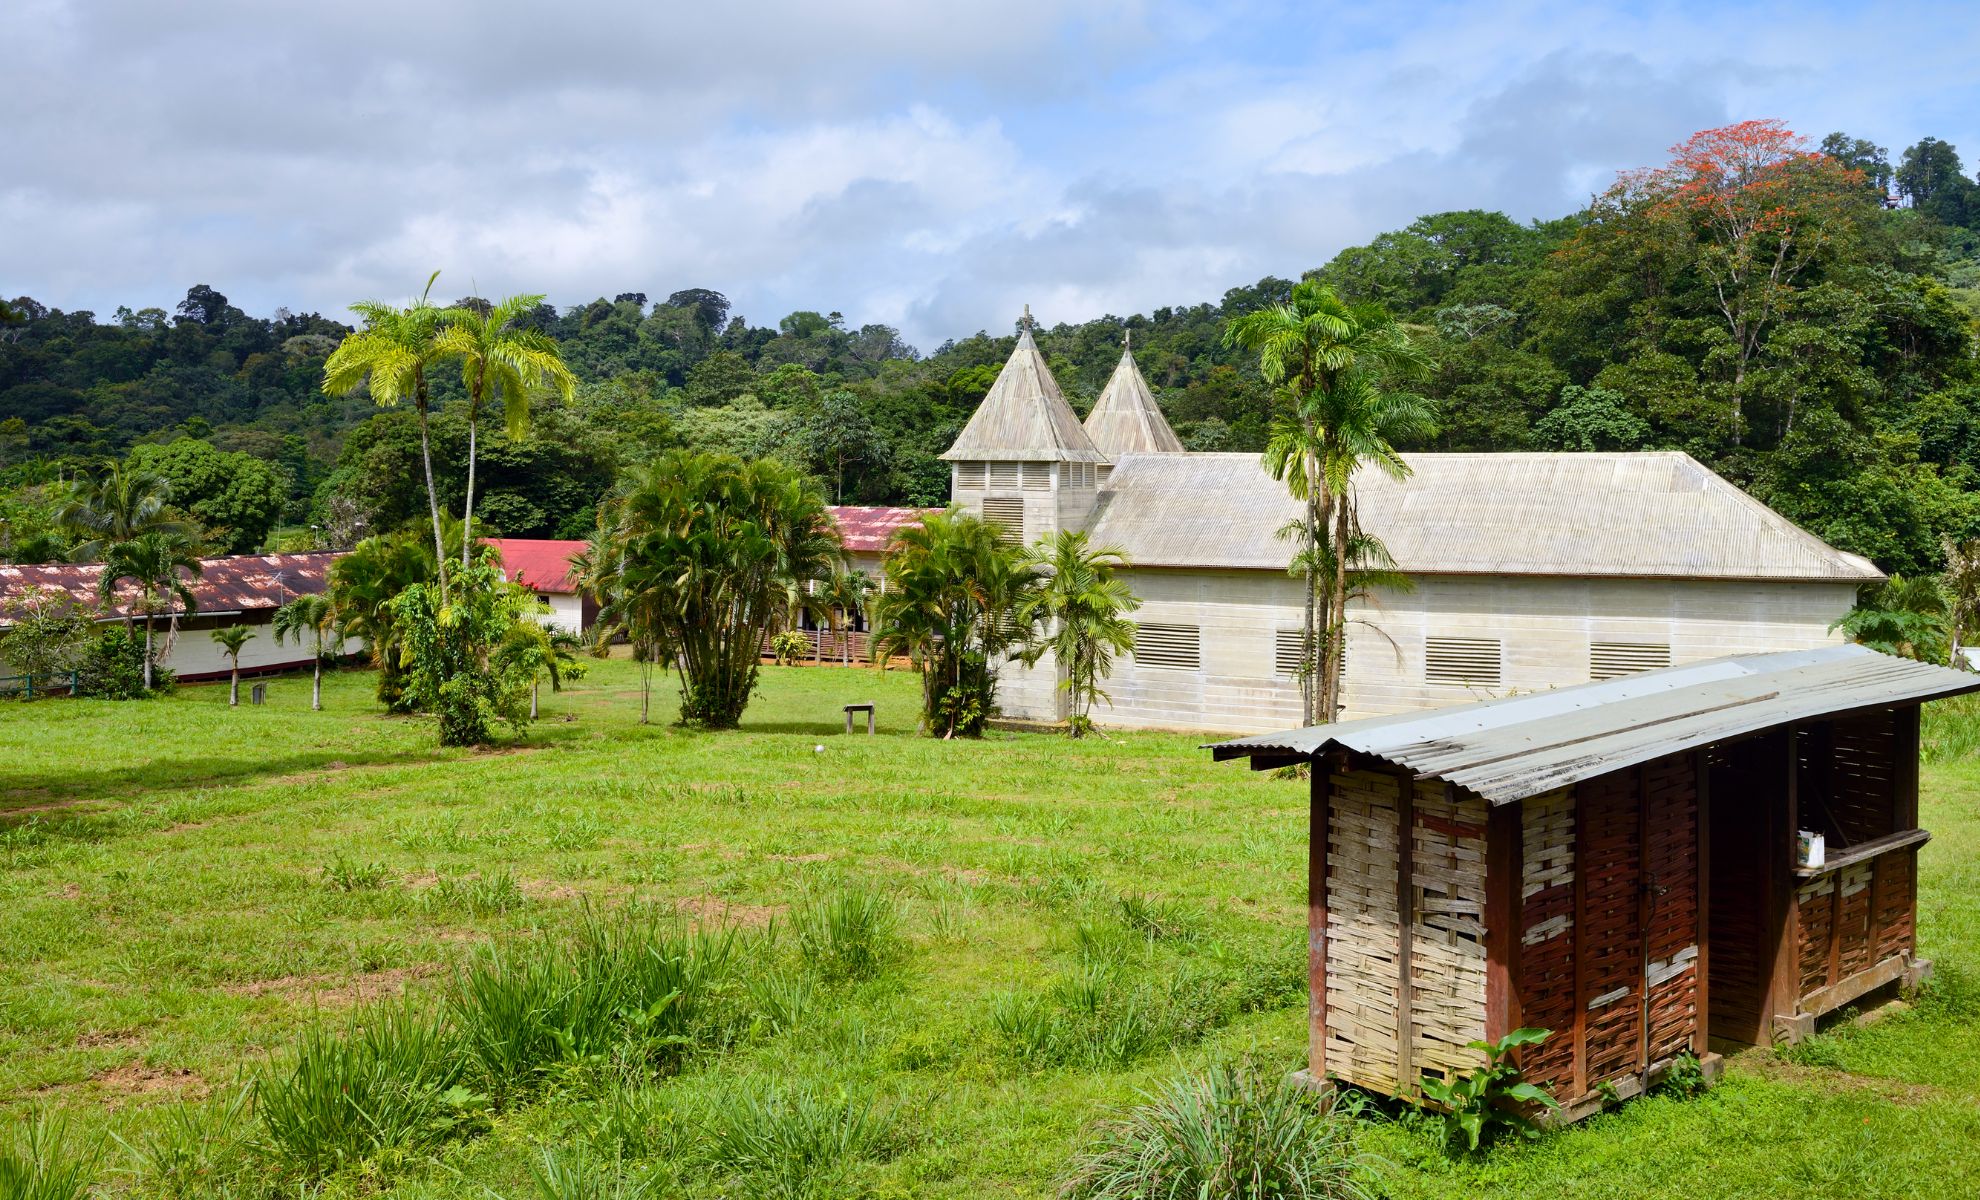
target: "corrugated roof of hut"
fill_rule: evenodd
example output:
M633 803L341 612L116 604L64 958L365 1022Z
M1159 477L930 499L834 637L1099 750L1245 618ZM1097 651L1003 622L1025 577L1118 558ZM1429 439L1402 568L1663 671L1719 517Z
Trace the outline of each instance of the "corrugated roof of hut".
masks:
M1185 448L1164 417L1132 355L1131 348L1126 344L1116 369L1084 424L1084 428L1097 449L1110 457L1133 453L1182 453Z
M1096 448L1065 399L1027 325L1021 331L1011 357L951 448L941 456L943 460L1047 461L1104 462L1107 457Z

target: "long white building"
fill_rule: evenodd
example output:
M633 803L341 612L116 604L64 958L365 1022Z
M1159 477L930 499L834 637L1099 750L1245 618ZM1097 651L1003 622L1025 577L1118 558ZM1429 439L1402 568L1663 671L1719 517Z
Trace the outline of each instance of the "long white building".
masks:
M1883 578L1871 562L1823 544L1681 452L1644 453L1411 453L1402 481L1370 468L1355 480L1363 528L1382 540L1415 589L1382 592L1350 606L1342 715L1352 718L1550 688L1706 658L1811 647L1841 640L1828 627L1851 608L1858 587ZM1128 584L1142 601L1136 652L1119 660L1095 720L1105 725L1249 732L1300 723L1297 677L1303 582L1286 573L1292 546L1276 535L1301 509L1252 454L1184 453L1128 351L1084 425L1077 419L1026 329L998 379L951 449L952 500L1029 542L1060 528L1079 528L1129 556ZM999 703L1007 716L1055 721L1064 714L1057 672L1048 660L1033 668L1007 663L1000 673Z

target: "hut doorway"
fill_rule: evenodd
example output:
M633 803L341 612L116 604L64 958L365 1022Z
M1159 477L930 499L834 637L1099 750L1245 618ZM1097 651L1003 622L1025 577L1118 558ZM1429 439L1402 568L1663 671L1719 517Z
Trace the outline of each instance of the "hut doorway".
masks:
M1773 901L1779 883L1773 877L1787 806L1790 733L1780 729L1762 736L1708 750L1709 858L1707 997L1709 1039L1737 1046L1767 1044L1771 1039L1770 987L1784 920L1784 907Z

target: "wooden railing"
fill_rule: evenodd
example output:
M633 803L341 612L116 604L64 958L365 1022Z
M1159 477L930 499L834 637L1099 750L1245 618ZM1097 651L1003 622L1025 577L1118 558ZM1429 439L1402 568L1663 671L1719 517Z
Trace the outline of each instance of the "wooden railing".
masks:
M1797 867L1794 920L1797 955L1799 1008L1802 1014L1818 1015L1834 1010L1902 976L1915 950L1916 849L1931 837L1924 829L1905 830L1848 847L1838 847L1821 867Z

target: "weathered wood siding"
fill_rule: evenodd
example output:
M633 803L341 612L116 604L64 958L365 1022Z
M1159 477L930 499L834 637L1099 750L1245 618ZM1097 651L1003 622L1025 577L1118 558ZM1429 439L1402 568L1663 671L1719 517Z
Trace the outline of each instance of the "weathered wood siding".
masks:
M1476 1068L1480 1057L1467 1043L1485 1038L1487 972L1484 915L1487 806L1476 796L1450 796L1442 786L1419 785L1411 807L1412 817L1410 999L1413 1074L1443 1078Z
M1393 1095L1398 1088L1399 985L1401 980L1398 861L1400 780L1394 775L1362 771L1336 773L1331 782L1327 855L1328 949L1326 964L1327 1038L1324 1060L1326 1072L1351 1082Z

